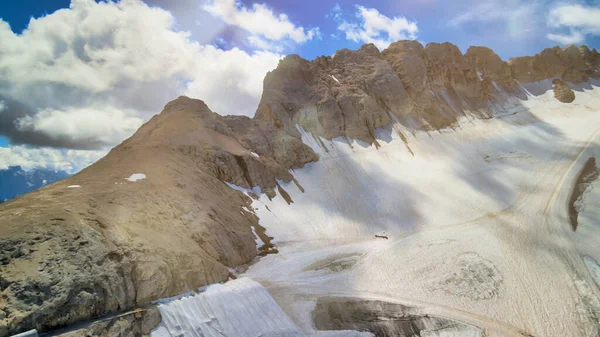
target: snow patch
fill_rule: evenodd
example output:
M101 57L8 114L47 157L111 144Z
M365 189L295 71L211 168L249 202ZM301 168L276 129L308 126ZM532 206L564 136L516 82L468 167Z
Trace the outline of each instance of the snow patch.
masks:
M264 246L264 242L262 240L258 235L256 231L255 226L251 226L252 232L254 234L255 238L256 245L257 249L259 249Z
M66 188L81 188L81 185L70 185Z
M329 76L339 84L341 82L333 75L331 75Z
M188 297L196 295L196 292L190 290L190 291L180 294L167 298L159 299L151 302L154 304L168 304L174 301L182 299L186 297Z
M304 336L298 328L283 311L262 285L248 278L242 278L221 284L216 284L205 287L202 293L159 302L158 308L161 313L162 321L158 327L150 333L152 337L199 336L251 337L262 336L297 337Z
M134 173L128 178L125 179L129 181L130 182L135 182L139 180L146 179L146 175L142 173Z
M251 189L249 189L227 182L225 182L226 185L235 190L242 192L246 195L249 196L250 191L251 192L257 195L261 195L262 194L262 190L260 186L255 186Z
M260 156L256 153L255 152L251 152L251 153L254 157L259 158Z

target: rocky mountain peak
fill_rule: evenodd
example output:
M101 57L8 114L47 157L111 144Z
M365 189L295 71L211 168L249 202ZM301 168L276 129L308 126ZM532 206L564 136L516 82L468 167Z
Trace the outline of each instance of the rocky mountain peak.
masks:
M180 111L193 112L203 113L210 112L210 109L203 100L199 99L193 99L186 96L180 96L176 99L171 101L166 105L161 113L168 113L176 111Z

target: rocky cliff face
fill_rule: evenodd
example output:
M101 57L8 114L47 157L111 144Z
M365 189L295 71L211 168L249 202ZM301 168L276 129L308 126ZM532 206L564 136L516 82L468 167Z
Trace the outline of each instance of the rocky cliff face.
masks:
M539 81L545 79L559 77L566 81L577 83L587 81L590 77L595 78L600 77L600 71L598 67L600 60L600 55L596 50L590 51L588 47L584 46L577 47L572 44L564 48L556 47L545 49L540 53L530 57L522 57L510 59L508 63L511 69L512 76L516 81L527 82Z
M212 112L202 101L181 97L167 104L162 112L143 125L133 136L112 150L106 157L72 177L6 203L0 207L0 337L32 328L45 331L110 312L128 309L210 283L227 280L229 268L248 262L258 254L252 231L253 226L264 241L269 240L254 214L246 210L252 204L247 196L227 186L227 182L249 189L258 185L266 195L287 194L276 180L292 181L290 170L320 158L300 140L300 128L327 139L342 136L376 144L375 129L393 122L402 124L409 132L419 129L437 129L451 126L463 115L490 118L504 98L520 91L518 81L562 78L560 86L598 76L599 54L584 47L552 48L535 56L503 61L487 47L471 47L464 56L453 44L430 44L425 47L414 41L398 41L382 52L368 44L356 51L340 50L334 56L308 61L294 55L288 56L265 78L263 96L255 117L220 116ZM135 173L143 173L147 178L133 182L126 179Z
M373 130L395 120L410 128L437 129L452 125L459 117L468 114L489 118L495 114L489 100L498 101L497 92L502 91L514 94L518 88L518 81L538 81L543 79L562 78L566 81L577 82L587 81L591 77L599 77L600 56L596 50L591 51L585 46L547 49L535 56L512 59L508 62L502 61L491 49L484 47L471 47L464 56L455 45L431 43L424 47L416 41L397 41L381 52L373 45L365 45L356 51L340 50L332 57L321 57L311 62L292 54L281 61L277 69L267 75L265 79L263 96L254 119L266 122L297 137L296 124L308 131L329 139L340 136L359 139L369 143L374 142Z

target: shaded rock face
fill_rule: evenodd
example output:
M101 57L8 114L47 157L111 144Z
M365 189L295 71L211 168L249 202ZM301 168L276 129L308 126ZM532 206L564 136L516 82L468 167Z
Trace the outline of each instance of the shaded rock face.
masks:
M356 51L344 50L338 51L334 57L320 57L311 63L295 55L289 56L281 61L277 69L266 76L263 97L257 111L255 119L276 126L297 137L301 135L296 128L298 124L308 131L329 139L334 137L341 136L359 139L369 143L374 142L374 129L390 123L390 114L401 115L403 111L409 108L406 90L388 62L382 59L378 50L372 45L367 45Z
M0 208L0 337L34 328L46 331L109 313L125 310L208 284L226 280L229 274L228 268L249 262L258 254L251 227L256 228L263 241L268 238L254 214L245 210L251 203L251 198L225 185L225 181L246 188L258 186L270 197L281 194L290 205L294 202L276 180L292 181L290 170L320 159L302 140L300 128L327 139L342 136L376 144L375 129L396 121L410 131L450 127L460 116L493 117L490 100L496 104L518 87L517 81L562 77L566 81L583 80L597 75L600 57L585 47L551 48L537 55L504 62L488 48L472 47L464 56L452 43L430 44L425 47L414 41L398 41L382 52L372 45L366 45L356 51L340 50L334 56L308 61L294 55L288 56L265 78L263 96L254 118L216 115L202 101L181 97L171 102L133 135L96 163L72 177L2 204ZM131 182L125 179L135 173L144 173L147 179ZM269 250L275 252L276 248L266 244Z
M595 157L590 157L586 162L584 166L581 170L573 187L569 201L568 207L570 224L573 231L577 231L579 212L581 209L581 197L591 185L600 175L600 168L597 166Z
M478 73L478 77L481 81L482 90L484 91L485 95L488 96L498 89L493 85L495 84L504 90L511 92L518 88L518 83L512 78L510 65L505 62L488 47L474 46L469 48L465 54L468 63L475 67Z
M563 81L559 79L554 79L552 83L553 83L553 89L555 98L561 102L566 103L570 103L574 101L575 99L575 94L571 88Z

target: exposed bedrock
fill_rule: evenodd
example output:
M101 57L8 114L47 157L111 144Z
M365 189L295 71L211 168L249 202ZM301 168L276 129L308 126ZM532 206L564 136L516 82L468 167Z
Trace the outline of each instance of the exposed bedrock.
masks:
M591 184L599 177L600 172L600 168L598 168L594 157L590 157L586 162L578 176L574 184L571 194L568 207L569 209L569 220L573 231L577 231L579 213L583 205L582 197Z
M162 318L159 309L153 306L149 308L135 311L113 317L108 317L93 322L76 325L74 328L69 328L57 331L50 335L53 337L88 337L92 336L99 337L146 337L150 336L151 331L155 329L160 323Z
M327 298L323 297L318 299L312 315L315 326L318 330L354 330L371 332L377 337L448 336L486 336L480 328L460 322L440 317L435 317L423 314L416 308L394 303L371 300L366 300L346 298Z
M563 81L557 78L553 80L553 90L555 98L561 102L566 103L570 103L574 101L575 99L575 94L571 88Z
M448 43L431 43L424 47L416 41L397 41L381 52L372 44L365 45L356 51L340 50L332 57L320 57L313 61L308 61L296 55L291 55L282 60L277 68L265 77L263 95L254 119L266 122L295 136L299 136L296 125L327 139L342 136L359 139L369 143L374 143L373 130L396 120L410 128L443 128L452 125L461 116L466 114L490 118L494 113L489 104L495 93L501 91L516 95L519 88L518 81L537 81L545 79L562 78L566 81L577 82L587 81L590 77L599 77L600 56L596 50L591 51L585 46L546 49L533 57L523 57L504 62L491 49L484 47L471 47L464 56L455 45Z
M421 45L414 41L398 41L382 52L369 43L356 51L340 50L333 56L307 61L296 55L287 56L264 80L263 95L254 118L216 115L200 100L181 97L169 103L133 135L96 163L70 178L4 203L0 207L0 337L34 328L46 331L105 314L129 309L211 283L228 280L228 268L249 262L258 254L252 227L259 228L257 215L250 211L251 201L246 195L227 186L227 182L249 189L259 185L268 196L286 193L278 182L294 180L289 171L320 159L303 141L297 125L317 136L329 139L340 136L375 143L375 130L392 122L401 123L410 132L420 129L438 129L453 125L460 116L493 117L490 100L497 106L520 90L517 82L559 78L567 82L585 81L590 77L598 77L599 54L585 47L552 48L532 57L518 58L505 62L486 47L471 47L465 55L451 43ZM135 173L144 173L147 179L131 182L125 179Z

